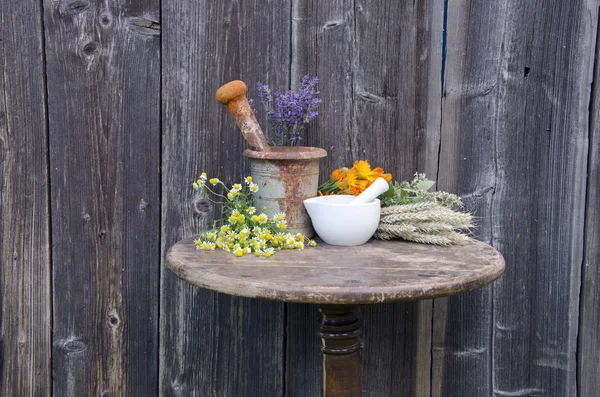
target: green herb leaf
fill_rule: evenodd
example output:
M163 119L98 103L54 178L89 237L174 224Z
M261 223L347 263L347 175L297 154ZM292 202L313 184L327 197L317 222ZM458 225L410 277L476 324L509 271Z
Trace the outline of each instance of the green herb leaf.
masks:
M416 184L416 188L424 192L428 191L435 183L436 182L426 179L420 181Z

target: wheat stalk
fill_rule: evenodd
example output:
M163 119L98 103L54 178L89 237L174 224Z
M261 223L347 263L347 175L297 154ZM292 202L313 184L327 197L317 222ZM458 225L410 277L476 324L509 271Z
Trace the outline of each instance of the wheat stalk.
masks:
M456 230L472 228L472 216L468 213L457 212L440 204L433 202L423 202L421 203L389 206L382 209L380 223L374 237L387 240L400 238L410 241L421 243L439 245L449 245L467 240L468 236Z
M419 202L421 203L399 205L395 205L381 208L381 213L382 216L386 215L395 214L405 213L418 212L439 207L439 205L434 202Z
M397 213L381 216L380 223L393 224L408 223L415 224L413 223L434 222L445 223L450 225L457 229L467 228L471 226L471 221L472 219L470 214L462 213L453 211L441 206L438 206L434 209L427 209L419 212Z

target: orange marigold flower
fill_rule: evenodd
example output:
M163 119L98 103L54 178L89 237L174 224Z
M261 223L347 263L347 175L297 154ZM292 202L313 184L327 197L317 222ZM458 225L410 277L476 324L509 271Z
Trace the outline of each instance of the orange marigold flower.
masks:
M367 160L359 160L354 162L353 170L354 168L358 173L359 178L368 179L372 176L373 172L369 163Z
M392 175L390 173L384 174L384 170L382 168L378 167L373 170L373 178L368 180L370 180L372 182L378 178L380 177L387 181L386 182L390 183L392 179Z
M334 170L331 175L331 178L336 181L340 181L346 176L346 172L344 172L342 168L341 168Z
M350 187L356 187L358 184L359 179L358 178L358 172L353 167L347 174L345 180L349 188Z
M360 179L357 171L353 169L347 173L346 179L349 189L352 195L357 195L361 193L366 189L368 185L368 181L364 179Z
M351 186L349 190L352 195L356 196L360 194L366 189L367 185L367 181L363 181L365 180L359 182L361 183L357 186Z
M343 195L346 189L347 189L347 185L345 181L343 180L339 180L341 181L337 181L337 186L340 191L341 191Z

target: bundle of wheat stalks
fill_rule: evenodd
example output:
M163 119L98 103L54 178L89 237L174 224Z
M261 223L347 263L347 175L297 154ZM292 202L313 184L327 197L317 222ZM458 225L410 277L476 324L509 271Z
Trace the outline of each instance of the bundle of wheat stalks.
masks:
M420 243L440 245L448 245L465 241L469 238L465 233L473 226L471 214L452 209L455 208L463 208L463 203L456 195L444 192L431 192L427 191L434 185L432 181L427 180L425 174L416 174L413 181L399 184L391 185L390 191L383 196L381 201L382 205L380 223L374 237L387 240L399 238Z
M382 208L380 222L375 237L386 240L399 238L420 243L440 245L447 245L461 242L467 240L468 236L459 230L469 230L472 225L472 216L468 213L459 212L434 202L422 202L414 204L395 205Z

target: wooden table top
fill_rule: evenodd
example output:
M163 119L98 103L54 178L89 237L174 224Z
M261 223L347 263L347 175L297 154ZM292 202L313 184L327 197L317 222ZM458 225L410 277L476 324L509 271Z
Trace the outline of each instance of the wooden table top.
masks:
M372 240L363 246L349 247L331 246L319 241L319 245L301 250L291 250L279 251L269 258L262 257L258 258L250 254L239 258L222 250L208 251L196 250L193 237L176 243L167 254L168 267L182 279L200 287L232 295L281 301L318 304L371 304L401 300L422 299L446 296L477 289L497 279L504 271L504 260L501 254L489 245L473 240L461 245L442 247L399 241L386 241Z

